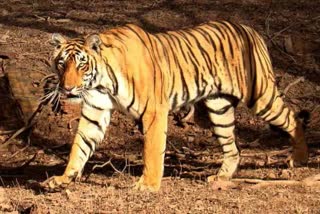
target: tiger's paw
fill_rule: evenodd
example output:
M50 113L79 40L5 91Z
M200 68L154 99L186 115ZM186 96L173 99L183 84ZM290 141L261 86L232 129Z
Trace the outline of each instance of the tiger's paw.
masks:
M44 181L45 182L40 183L40 185L45 191L52 192L56 192L60 191L64 189L71 183L72 179L67 176L61 175L63 176L55 176L51 177Z
M160 182L162 181L158 182L146 182L146 180L143 175L139 180L139 181L135 183L134 189L140 191L144 191L157 192L160 188Z
M213 175L208 177L207 180L211 185L213 190L223 190L234 189L238 188L238 185L231 181L230 178Z

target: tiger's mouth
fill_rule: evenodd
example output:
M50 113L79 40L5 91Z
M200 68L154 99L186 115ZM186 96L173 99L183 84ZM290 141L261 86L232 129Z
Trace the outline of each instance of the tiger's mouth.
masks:
M74 102L78 103L81 102L82 99L81 92L71 92L63 90L63 91L60 92L61 99L62 99L68 102Z

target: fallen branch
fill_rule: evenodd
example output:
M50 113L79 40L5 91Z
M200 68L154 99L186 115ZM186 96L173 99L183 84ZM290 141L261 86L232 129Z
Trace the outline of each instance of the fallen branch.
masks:
M285 186L292 185L309 185L307 186L314 185L320 185L320 174L317 175L308 177L300 181L298 180L266 180L258 179L240 178L236 178L232 179L232 181L242 183L252 184L254 185L249 188L255 189L259 189L258 188L271 186L282 185L287 185Z
M262 187L272 186L279 185L295 185L302 184L302 182L301 181L293 180L271 180L253 179L232 179L232 181L243 183L252 184L254 185L249 188L254 189L258 189Z
M316 182L320 182L320 174L315 175L311 176L310 176L302 180L305 182L308 183L318 181Z
M0 135L8 135L13 133L17 131L16 129L12 130L6 130L0 131Z
M305 78L304 80L304 77L299 77L299 78L292 82L287 85L287 86L283 91L283 95L286 95L289 89L293 86L299 83L300 82L304 82Z

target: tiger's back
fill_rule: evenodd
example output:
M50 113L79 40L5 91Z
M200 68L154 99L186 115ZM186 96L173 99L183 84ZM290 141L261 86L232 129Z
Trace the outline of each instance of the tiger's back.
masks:
M188 103L194 103L208 96L219 94L224 94L231 95L252 106L255 98L259 97L259 92L265 91L267 87L274 85L274 80L270 58L265 43L258 33L249 27L228 22L211 22L190 29L154 34L149 34L139 27L132 25L128 25L124 27L109 31L101 35L107 44L117 44L122 50L122 65L120 70L127 75L132 76L134 81L144 83L142 89L135 89L141 93L144 89L149 88L146 93L152 91L151 87L156 87L157 97L162 97L162 102L168 102L171 109L178 108ZM154 84L144 84L151 82L152 79ZM153 96L152 92L149 96ZM142 95L146 97L149 95Z

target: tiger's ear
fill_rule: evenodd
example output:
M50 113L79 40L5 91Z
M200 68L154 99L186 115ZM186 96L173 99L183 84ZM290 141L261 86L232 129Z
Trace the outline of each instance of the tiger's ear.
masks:
M91 35L86 38L85 45L92 50L98 53L100 53L100 46L102 42L98 34L93 34Z
M57 47L59 47L61 44L66 43L67 40L60 34L59 33L55 33L51 35L53 36L52 37L51 44Z

